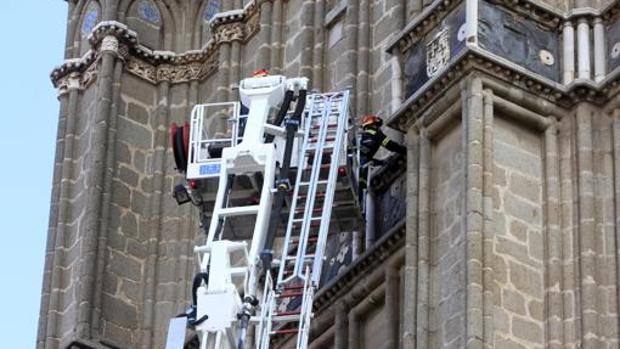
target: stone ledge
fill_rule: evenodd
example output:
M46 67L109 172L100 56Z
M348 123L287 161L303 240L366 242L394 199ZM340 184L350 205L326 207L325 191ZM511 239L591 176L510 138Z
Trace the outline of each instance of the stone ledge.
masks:
M315 297L314 304L314 309L318 312L324 310L338 298L347 293L355 283L364 277L370 268L378 265L389 258L399 247L401 247L405 237L405 218L398 223L388 232L376 242L374 246L363 254L349 266L345 268L341 274L320 288Z

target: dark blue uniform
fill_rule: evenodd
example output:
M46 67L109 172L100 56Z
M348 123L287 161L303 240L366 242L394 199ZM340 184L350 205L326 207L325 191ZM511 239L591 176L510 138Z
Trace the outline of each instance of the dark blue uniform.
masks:
M405 147L393 141L387 136L377 127L374 125L368 125L363 128L360 147L360 165L361 165L359 181L360 185L360 194L367 186L368 166L370 161L372 161L374 156L382 146L393 152L405 155L407 150Z

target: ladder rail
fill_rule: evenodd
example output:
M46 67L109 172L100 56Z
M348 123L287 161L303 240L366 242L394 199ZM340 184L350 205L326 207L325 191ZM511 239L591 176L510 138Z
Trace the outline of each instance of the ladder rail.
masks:
M310 132L311 132L312 118L315 106L314 101L316 95L311 95L307 98L310 99L308 115L305 120L305 127L302 147L300 147L299 155L298 155L296 180L288 218L287 227L282 250L283 251L280 262L277 281L278 285L292 278L293 276L286 279L284 277L284 272L286 268L286 259L292 236L292 232L295 224L295 213L299 197L299 190L300 188L299 183L301 183L303 177L303 173L302 169L305 161L305 154L308 144Z
M335 93L315 94L309 96L304 119L303 141L298 151L296 180L291 201L275 287L271 285L273 281L267 272L264 300L258 334L257 349L270 349L272 336L294 334L295 338L290 338L296 345L296 349L307 349L309 340L314 295L319 285L332 210L338 176L338 169L342 155L346 157L346 144L345 139L348 128L348 113L349 91L343 91ZM277 312L279 299L301 297L301 306L294 311ZM330 157L327 178L323 179L326 166L322 165L327 153ZM284 327L288 322L298 322L294 328ZM311 234L319 221L318 236ZM316 243L316 249L313 253L307 254L312 245ZM320 187L321 192L325 191L322 198L316 198ZM294 280L302 281L302 285L289 283ZM334 129L334 118L337 124ZM312 158L311 164L307 163Z
M335 150L332 155L327 184L326 193L323 203L322 219L327 222L331 221L332 208L338 172L338 164L343 151L342 147L346 145L344 141L345 131L348 121L347 113L348 109L348 91L344 91L339 111L337 117L345 117L345 120L339 120L337 132L334 145ZM319 231L316 250L317 258L315 258L312 270L312 279L314 287L318 287L322 271L323 255L329 230L329 224L321 224ZM344 152L346 155L346 148Z
M313 163L311 171L311 177L309 182L304 215L304 219L302 223L297 252L297 257L293 274L301 279L305 278L304 272L303 268L305 264L303 260L306 254L308 245L308 237L310 229L310 220L313 214L316 192L319 184L317 182L321 172L320 166L323 160L324 146L326 140L329 111L331 107L331 98L327 98L322 100L323 106L322 115L320 119L320 129L317 141L312 143L315 147Z

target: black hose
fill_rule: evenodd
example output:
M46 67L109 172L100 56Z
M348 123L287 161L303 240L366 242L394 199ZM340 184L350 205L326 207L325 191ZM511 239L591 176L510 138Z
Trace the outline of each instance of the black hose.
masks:
M271 124L278 126L282 123L287 114L294 96L294 90L286 90L283 102L277 114L273 123ZM274 135L268 134L265 139L265 143L271 143L275 139Z
M193 303L192 304L197 307L197 292L203 281L204 281L206 285L208 282L208 273L200 273L196 274L193 280L192 287L192 299Z

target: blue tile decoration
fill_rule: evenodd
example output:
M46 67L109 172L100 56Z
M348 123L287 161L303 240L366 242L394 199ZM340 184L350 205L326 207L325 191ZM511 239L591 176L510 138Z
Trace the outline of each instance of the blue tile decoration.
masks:
M153 24L160 24L161 18L160 14L155 4L151 1L146 0L142 0L138 5L138 9L137 7L139 17L143 20Z
M99 8L95 3L91 3L88 7L85 15L82 22L81 31L83 35L87 35L91 33L92 30L96 25L99 21Z
M220 6L220 0L210 0L207 5L203 13L203 18L205 21L209 21L213 18L215 14L219 12Z

